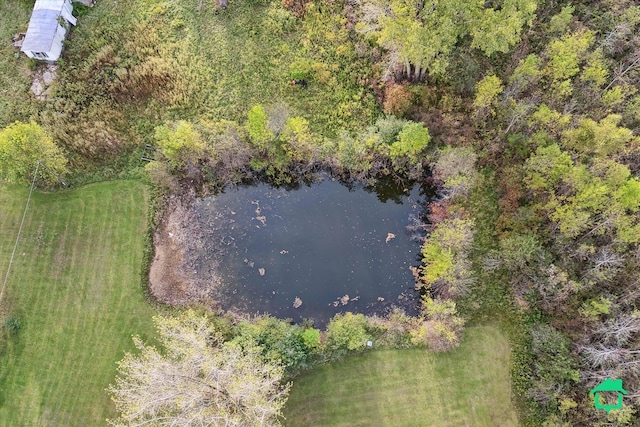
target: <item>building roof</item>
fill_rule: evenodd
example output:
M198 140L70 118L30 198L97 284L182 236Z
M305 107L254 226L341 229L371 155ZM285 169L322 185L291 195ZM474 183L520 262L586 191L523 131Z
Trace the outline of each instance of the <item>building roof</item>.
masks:
M612 391L622 393L626 395L627 391L623 389L622 383L622 379L618 379L614 380L608 377L607 379L595 387L590 391L590 394L601 391Z
M51 49L58 25L58 18L60 15L60 11L45 9L34 9L29 24L21 49L23 51L47 52Z
M58 18L61 14L66 0L36 0L27 31L22 46L21 51L43 52L48 52L51 48L57 30L58 22Z

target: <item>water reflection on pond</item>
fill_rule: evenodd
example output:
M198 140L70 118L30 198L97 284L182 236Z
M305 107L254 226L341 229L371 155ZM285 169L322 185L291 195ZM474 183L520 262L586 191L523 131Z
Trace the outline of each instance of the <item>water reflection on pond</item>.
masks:
M223 282L218 295L223 308L256 314L266 312L281 318L290 318L298 322L305 318L314 320L316 326L322 326L337 312L381 313L392 305L399 305L414 314L417 304L413 277L409 267L417 265L420 243L407 229L411 219L421 214L421 201L426 197L417 186L412 189L404 189L388 183L366 190L361 187L348 188L337 182L327 179L320 183L289 191L262 184L239 188L200 200L195 207L200 218L214 218L215 237L221 249L216 270Z

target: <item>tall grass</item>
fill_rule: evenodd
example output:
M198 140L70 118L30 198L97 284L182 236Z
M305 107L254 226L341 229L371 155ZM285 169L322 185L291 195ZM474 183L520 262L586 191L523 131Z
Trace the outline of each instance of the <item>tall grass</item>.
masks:
M38 106L32 98L29 89L31 82L29 75L29 62L24 55L11 45L11 41L14 34L26 31L32 8L34 3L24 0L0 0L0 40L3 40L0 44L0 129L16 120L25 120L36 113Z

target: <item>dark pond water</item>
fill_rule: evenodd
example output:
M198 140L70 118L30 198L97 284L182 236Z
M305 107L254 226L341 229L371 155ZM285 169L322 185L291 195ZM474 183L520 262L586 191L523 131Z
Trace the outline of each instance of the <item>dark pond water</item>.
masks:
M418 300L410 267L419 265L419 236L409 227L422 211L421 203L427 197L420 188L404 189L390 183L380 184L375 188L350 188L326 178L320 183L293 190L274 188L264 184L241 188L203 199L194 206L200 218L209 218L215 229L209 236L219 242L216 271L222 283L218 297L223 308L256 314L265 312L280 318L290 318L297 322L311 318L317 326L323 326L337 312L382 313L393 305L401 306L411 313L415 313Z

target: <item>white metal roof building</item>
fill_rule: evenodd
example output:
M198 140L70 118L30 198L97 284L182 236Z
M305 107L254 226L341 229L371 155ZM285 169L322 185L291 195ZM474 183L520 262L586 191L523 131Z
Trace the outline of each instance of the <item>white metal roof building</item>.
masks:
M76 25L76 19L72 14L73 7L70 0L36 0L27 31L20 50L25 53L28 57L49 61L55 61L60 57L63 47L63 41L69 28L69 24Z

